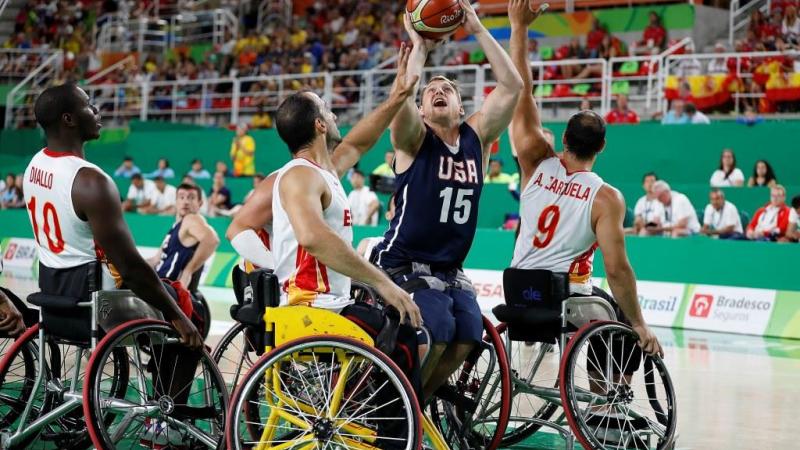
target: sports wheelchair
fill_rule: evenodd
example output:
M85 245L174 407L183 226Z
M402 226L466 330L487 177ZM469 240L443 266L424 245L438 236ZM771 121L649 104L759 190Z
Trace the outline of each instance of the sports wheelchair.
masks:
M492 430L479 434L470 431L471 418L485 387L495 380L510 394L510 373L500 338L489 321L485 321L487 332L495 337L476 348L467 360L473 369L462 371L457 382L475 387L459 393L455 387L430 405L427 416L422 414L415 392L400 369L381 351L381 332L375 340L362 328L342 316L325 310L300 306L277 307L279 296L277 280L268 271L260 270L245 275L235 267L233 277L238 304L231 307L231 315L237 322L222 339L213 354L229 386L234 388L226 429L228 448L314 448L318 445L340 448L385 448L418 449L425 440L430 447L438 449L467 448L467 440L479 440L482 447L495 448L503 436L502 424L494 423ZM377 303L379 298L369 286L354 283L350 296L358 302Z
M0 364L0 448L47 448L76 449L94 447L100 449L125 448L224 448L223 429L228 403L228 393L222 378L209 354L204 350L193 351L180 344L179 336L158 311L126 290L93 291L91 301L37 293L28 297L28 302L40 308L40 322L27 330L8 347Z
M501 443L501 447L509 447L531 437L535 445L552 446L560 434L568 450L573 449L575 438L585 449L673 449L676 430L676 412L675 389L661 357L643 354L638 346L638 336L630 327L617 321L615 310L606 299L595 296L570 296L568 276L540 270L507 269L504 273L505 302L492 310L500 323L496 329L505 342L505 350L512 369L511 412ZM473 421L489 426L502 420L503 400L495 394L483 397ZM540 433L534 436L542 427L554 430L557 434ZM499 392L500 385L487 387L488 392Z

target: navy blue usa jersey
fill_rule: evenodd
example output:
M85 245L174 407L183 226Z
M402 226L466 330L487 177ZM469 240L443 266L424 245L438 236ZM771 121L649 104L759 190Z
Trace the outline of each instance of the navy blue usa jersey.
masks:
M459 126L459 145L457 149L450 147L426 126L425 138L411 166L396 178L395 202L396 213L383 240L373 251L373 261L385 268L394 268L414 262L423 263L448 268L460 267L468 253L476 232L479 201L483 184L482 150L480 140L474 130L465 122Z
M185 267L192 258L199 244L190 247L186 247L180 242L179 235L182 221L175 223L166 236L162 244L162 249L161 260L159 264L156 268L159 277L176 281Z

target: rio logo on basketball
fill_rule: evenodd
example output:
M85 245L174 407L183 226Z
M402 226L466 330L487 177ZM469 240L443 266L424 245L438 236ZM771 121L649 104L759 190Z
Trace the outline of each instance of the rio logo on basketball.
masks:
M442 15L440 19L441 21L440 25L449 25L457 20L461 20L460 19L463 13L463 10L459 9L458 11L453 14L449 15Z
M689 315L693 317L705 318L709 316L714 299L713 295L703 294L695 294L692 301L690 308Z

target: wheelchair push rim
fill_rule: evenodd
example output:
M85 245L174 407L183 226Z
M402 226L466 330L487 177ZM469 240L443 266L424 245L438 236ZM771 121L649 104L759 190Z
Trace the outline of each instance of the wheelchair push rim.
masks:
M294 447L301 448L375 448L420 449L422 437L422 424L418 400L408 380L389 358L375 349L351 338L336 336L308 336L287 343L262 356L247 374L233 396L226 426L228 449L257 448L261 449ZM381 429L395 429L395 435L379 435Z
M120 325L107 334L94 351L88 365L83 395L83 407L91 440L97 449L115 448L119 442L133 447L156 448L187 445L191 448L223 449L224 445L222 429L228 404L228 395L222 378L206 349L192 351L182 345L178 334L167 322L142 318ZM130 368L128 388L122 395L111 395L106 387L110 381L104 370L107 358L113 353L122 351ZM181 366L185 370L194 364L194 368L176 376ZM106 417L105 423L99 421L97 417Z
M253 343L248 334L249 333L248 326L241 323L236 323L224 334L215 348L211 355L212 358L217 365L230 391L233 391L240 383L244 376L257 361L258 356Z
M566 418L578 441L587 449L611 449L664 450L672 448L677 426L675 390L663 360L658 356L645 355L638 346L638 337L631 327L617 322L599 321L584 325L569 342L561 363L560 390Z

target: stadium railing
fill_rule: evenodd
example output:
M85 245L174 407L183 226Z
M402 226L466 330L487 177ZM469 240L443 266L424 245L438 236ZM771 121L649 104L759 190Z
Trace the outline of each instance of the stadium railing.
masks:
M729 44L732 48L734 44L734 38L737 32L748 27L750 20L750 15L757 9L767 14L771 7L771 0L731 0L729 7Z
M5 127L9 129L15 118L15 113L33 120L32 106L36 95L51 82L52 78L58 74L63 66L64 51L30 51L30 53L23 53L29 51L9 50L10 55L27 56L34 55L41 59L39 64L29 72L25 78L9 91L6 98Z
M41 48L31 49L6 49L4 48L0 50L0 83L18 82L25 78L45 62L49 57L58 52L57 50Z
M215 45L222 45L227 36L237 36L239 22L236 16L228 9L219 8L212 10L192 12L185 12L162 18L143 17L132 19L121 14L108 14L98 18L98 30L96 38L96 46L98 50L107 51L157 52L161 53L178 46L209 42Z

